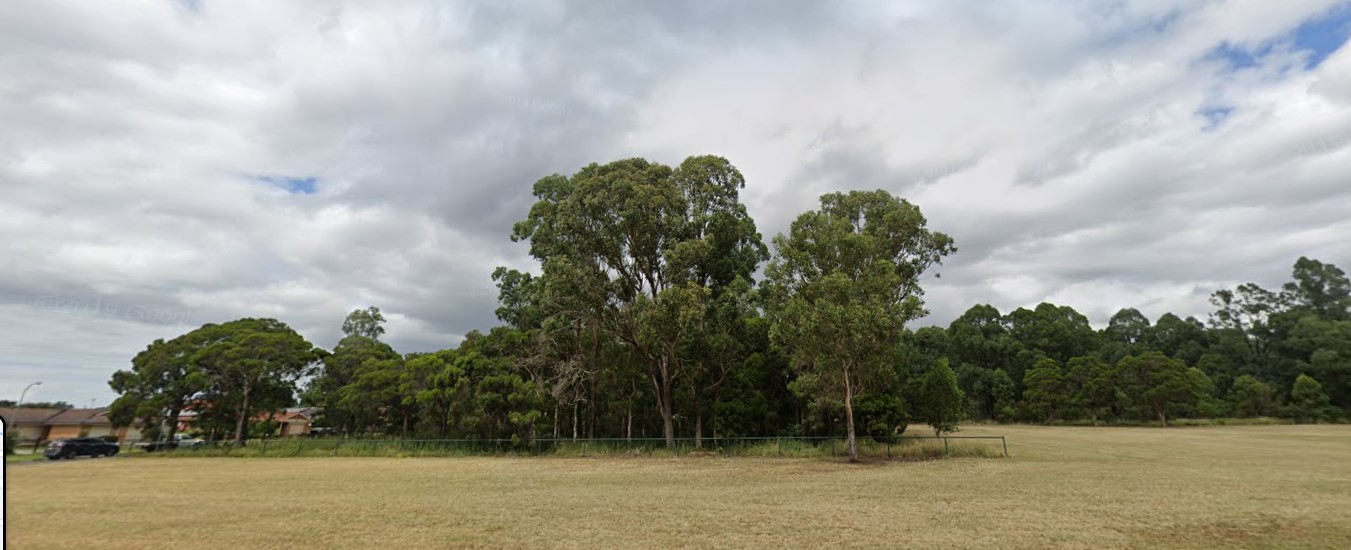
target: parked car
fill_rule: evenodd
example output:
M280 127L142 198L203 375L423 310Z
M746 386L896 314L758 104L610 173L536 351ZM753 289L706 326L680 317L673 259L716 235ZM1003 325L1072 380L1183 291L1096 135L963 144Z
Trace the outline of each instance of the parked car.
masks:
M118 445L98 438L74 438L70 439L59 439L50 443L44 452L44 456L52 460L73 458L77 456L88 456L95 457L116 455L119 451Z
M205 445L205 441L199 438L195 438L185 434L175 434L173 440L167 440L135 443L135 447L150 452L180 448L190 448Z

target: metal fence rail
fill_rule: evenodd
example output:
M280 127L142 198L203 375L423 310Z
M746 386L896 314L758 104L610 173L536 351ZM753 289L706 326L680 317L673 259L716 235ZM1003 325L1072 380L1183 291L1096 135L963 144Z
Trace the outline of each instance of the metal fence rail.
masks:
M393 456L550 455L573 456L612 455L690 455L703 454L729 456L791 457L806 456L842 456L848 454L847 439L839 436L765 436L767 437L676 438L670 448L665 438L642 437L638 438L431 439L375 438L294 438L249 440L240 445L233 442L209 442L200 446L164 451L177 455L189 454L219 456ZM859 456L894 458L950 456L1010 456L1005 436L914 436L862 437L856 439Z

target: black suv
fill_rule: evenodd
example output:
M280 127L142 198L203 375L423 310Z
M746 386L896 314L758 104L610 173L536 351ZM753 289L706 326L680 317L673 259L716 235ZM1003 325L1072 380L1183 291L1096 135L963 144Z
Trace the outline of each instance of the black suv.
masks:
M73 458L77 456L112 456L117 454L119 450L118 445L96 438L76 438L72 439L61 439L51 442L44 452L44 456L52 460L67 458Z

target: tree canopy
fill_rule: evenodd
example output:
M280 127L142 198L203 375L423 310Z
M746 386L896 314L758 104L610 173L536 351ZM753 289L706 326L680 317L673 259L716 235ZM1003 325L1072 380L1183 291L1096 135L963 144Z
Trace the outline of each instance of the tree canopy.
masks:
M299 402L320 411L315 424L345 436L462 437L525 441L541 437L661 437L669 445L687 436L699 447L707 436L845 435L851 457L856 457L856 431L877 439L903 432L912 420L945 434L964 419L1062 423L1167 423L1181 417L1282 416L1309 423L1345 419L1351 411L1351 280L1333 264L1301 257L1292 265L1291 280L1271 290L1253 282L1214 290L1207 320L1123 306L1099 326L1069 305L1040 302L1002 312L991 304L975 304L945 326L925 326L924 285L943 260L957 250L951 237L931 229L917 205L883 190L828 193L766 246L739 195L747 182L734 165L719 156L693 156L673 167L637 158L587 165L573 174L541 177L533 186L534 202L510 233L539 264L534 272L502 267L493 271L501 325L467 333L455 345L432 351L401 353L386 341L385 315L375 306L354 310L338 325L342 335L331 351L317 348L279 320L247 318L215 324L151 342L108 382L119 395L109 413L113 420L172 437L181 413L197 412L194 429L212 437L242 440L258 429L250 420Z

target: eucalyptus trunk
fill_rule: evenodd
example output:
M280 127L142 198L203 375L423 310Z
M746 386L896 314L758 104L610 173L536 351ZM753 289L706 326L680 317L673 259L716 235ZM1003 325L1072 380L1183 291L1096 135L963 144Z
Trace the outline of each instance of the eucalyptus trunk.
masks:
M247 421L248 409L251 391L251 383L246 381L242 393L242 400L238 410L236 427L234 437L235 444L243 443Z

